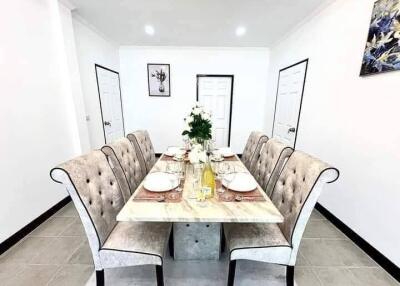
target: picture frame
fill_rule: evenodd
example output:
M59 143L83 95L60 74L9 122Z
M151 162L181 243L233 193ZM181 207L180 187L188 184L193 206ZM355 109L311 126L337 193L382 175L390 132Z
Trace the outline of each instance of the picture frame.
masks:
M377 0L374 5L369 28L367 41L365 49L360 74L360 76L366 76L393 71L400 70L400 0Z
M170 64L148 63L147 66L148 86L149 96L162 97L171 97L170 84Z

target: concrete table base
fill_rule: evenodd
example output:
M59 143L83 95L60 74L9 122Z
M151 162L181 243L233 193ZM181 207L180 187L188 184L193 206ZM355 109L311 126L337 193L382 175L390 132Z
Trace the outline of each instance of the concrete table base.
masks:
M179 260L219 260L221 249L220 241L221 243L221 223L173 223L173 230L174 254L174 259Z

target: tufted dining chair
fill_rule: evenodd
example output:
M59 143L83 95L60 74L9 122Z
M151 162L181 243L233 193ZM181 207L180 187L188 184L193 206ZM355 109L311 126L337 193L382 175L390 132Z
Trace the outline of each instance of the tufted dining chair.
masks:
M271 197L272 190L282 170L284 164L293 152L293 149L274 138L264 143L261 149L261 151L255 154L251 163L250 167L250 171L267 195Z
M163 286L163 259L171 228L171 224L157 223L139 223L117 222L115 217L124 205L124 201L121 190L121 186L116 179L113 171L106 158L105 154L100 151L92 151L92 152L64 163L51 170L50 175L53 180L64 185L71 197L83 224L91 250L96 272L97 285L104 285L104 269L110 268L152 264L156 265L157 285Z
M114 168L114 172L120 184L128 184L128 188L121 188L123 192L124 200L126 203L131 195L137 188L144 178L146 173L144 166L143 158L138 154L131 141L126 138L121 138L109 144L105 145L101 149L107 156L111 165L120 168Z
M241 159L244 165L250 170L250 166L254 155L257 153L259 153L263 144L268 141L269 138L264 134L264 133L256 131L252 131L248 139L241 157Z
M138 130L127 135L127 138L134 144L135 148L142 157L146 170L146 173L148 173L154 165L156 161L155 151L154 150L149 134L147 130Z
M236 261L242 259L284 265L286 266L286 282L287 286L294 286L294 268L299 247L304 230L324 185L336 181L339 176L339 171L325 163L307 154L300 151L294 151L287 162L274 187L272 195L272 201L284 217L284 222L279 224L254 224L250 223L240 224L224 224L224 229L228 246L230 251L230 261L228 275L228 286L234 285Z

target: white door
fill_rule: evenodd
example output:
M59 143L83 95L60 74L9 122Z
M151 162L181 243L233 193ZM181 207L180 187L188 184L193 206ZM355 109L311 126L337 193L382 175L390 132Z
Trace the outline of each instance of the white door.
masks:
M277 94L273 130L273 137L276 138L290 146L295 148L297 134L298 122L300 115L301 105L304 88L306 73L307 71L308 59L299 63L284 69L280 71Z
M230 131L231 109L231 103L233 91L233 76L217 75L197 75L197 99L211 114L213 127L212 132L212 136L216 146L217 147L229 146L230 142Z
M120 87L119 74L116 72L100 66L96 64L96 72L98 88L102 117L105 140L106 143L109 143L119 138L124 137L124 128L121 97L120 91Z

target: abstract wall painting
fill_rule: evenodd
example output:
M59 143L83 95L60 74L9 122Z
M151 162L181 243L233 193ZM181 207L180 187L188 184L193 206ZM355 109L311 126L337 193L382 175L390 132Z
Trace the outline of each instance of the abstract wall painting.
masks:
M367 40L360 75L362 76L376 74L391 71L400 70L400 0L379 0L375 2Z

